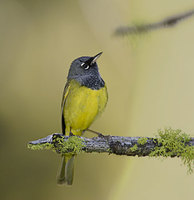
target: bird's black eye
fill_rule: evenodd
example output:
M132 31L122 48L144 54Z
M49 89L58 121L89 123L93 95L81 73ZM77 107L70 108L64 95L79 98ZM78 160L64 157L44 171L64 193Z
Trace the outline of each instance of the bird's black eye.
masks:
M90 66L87 64L83 62L82 64L81 62L81 67L82 67L87 70L87 68L88 70Z

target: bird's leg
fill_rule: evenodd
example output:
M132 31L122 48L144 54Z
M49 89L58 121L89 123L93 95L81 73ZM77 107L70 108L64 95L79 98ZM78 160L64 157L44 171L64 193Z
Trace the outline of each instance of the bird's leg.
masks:
M69 135L70 137L75 135L71 132L71 128L70 126L70 131Z
M83 130L82 132L82 136L84 134L86 130Z
M97 132L90 129L86 129L86 130L95 134L99 136L97 137L106 137L101 133Z

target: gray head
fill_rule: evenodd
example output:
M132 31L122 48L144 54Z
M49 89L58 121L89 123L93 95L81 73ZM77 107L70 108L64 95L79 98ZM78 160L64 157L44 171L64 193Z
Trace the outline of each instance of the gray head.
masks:
M100 75L98 70L98 66L96 62L99 57L101 56L102 52L100 52L100 53L92 57L84 56L85 57L80 57L74 60L71 65L69 70L68 77L67 76L68 81L73 79L77 81L83 86L84 86L88 87L92 89L96 89L96 90L101 88L104 87L104 82Z

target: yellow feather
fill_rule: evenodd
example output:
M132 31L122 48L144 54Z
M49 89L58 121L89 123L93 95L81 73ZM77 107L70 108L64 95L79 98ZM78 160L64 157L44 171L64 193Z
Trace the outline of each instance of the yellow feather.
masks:
M108 88L104 87L98 90L94 90L80 85L77 81L73 80L71 80L68 84L65 94L64 93L64 98L63 103L64 101L63 110L63 114L65 121L66 131L65 129L66 135L69 135L70 129L71 127L71 132L75 135L81 135L83 131L87 129L96 118L104 109L106 105L108 98L107 93L107 89Z

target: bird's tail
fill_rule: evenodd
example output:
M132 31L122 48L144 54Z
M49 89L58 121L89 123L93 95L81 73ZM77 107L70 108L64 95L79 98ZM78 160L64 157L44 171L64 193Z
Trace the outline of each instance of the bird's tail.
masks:
M74 171L74 161L75 155L63 155L62 159L62 163L60 173L57 179L57 183L59 184L63 184L72 185L73 181Z

